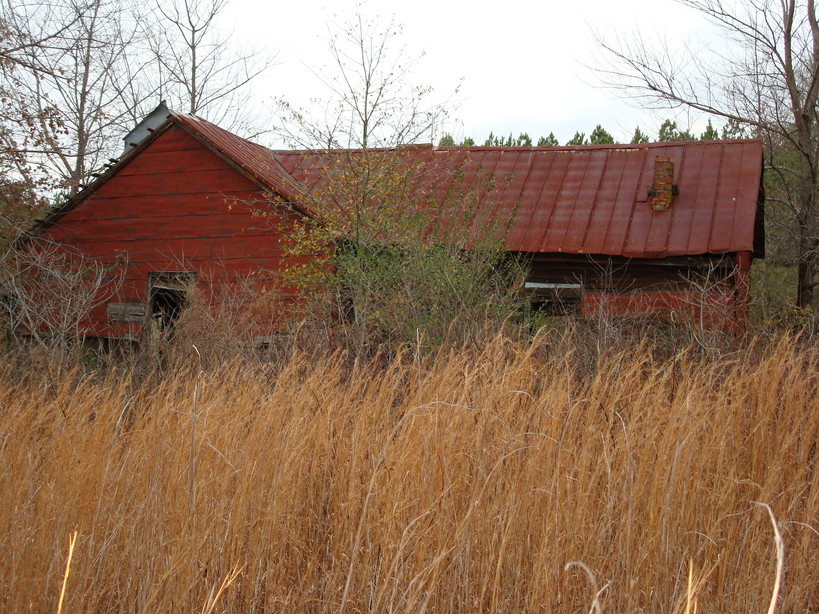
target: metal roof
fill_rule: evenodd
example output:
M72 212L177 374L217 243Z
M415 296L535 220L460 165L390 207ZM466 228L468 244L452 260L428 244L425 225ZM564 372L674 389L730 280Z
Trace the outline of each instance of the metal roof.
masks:
M648 258L753 251L762 176L762 145L760 140L744 140L563 147L533 147L411 148L412 155L458 167L466 184L490 173L496 180L496 189L482 200L482 207L491 208L494 222L512 221L505 239L507 250L538 253L590 254ZM668 158L674 165L674 183L679 187L670 210L653 211L648 193L654 179L654 164L656 158ZM310 184L320 180L322 158L333 152L274 152L288 173L296 180Z

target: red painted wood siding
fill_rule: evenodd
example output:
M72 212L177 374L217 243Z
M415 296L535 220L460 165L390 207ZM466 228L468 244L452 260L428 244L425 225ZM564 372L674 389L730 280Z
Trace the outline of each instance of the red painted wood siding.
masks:
M294 290L283 286L280 276L288 261L280 227L293 213L272 210L278 222L253 213L268 210L268 196L227 162L185 131L175 126L161 135L83 201L45 230L43 238L67 245L109 264L121 256L127 263L122 288L113 302L145 302L149 273L153 271L195 271L200 296L223 296L234 288L244 288L249 275L260 288L267 288L282 312L294 300ZM109 321L104 304L92 312L87 328L87 334L106 336L140 335L140 326L135 324L115 324Z

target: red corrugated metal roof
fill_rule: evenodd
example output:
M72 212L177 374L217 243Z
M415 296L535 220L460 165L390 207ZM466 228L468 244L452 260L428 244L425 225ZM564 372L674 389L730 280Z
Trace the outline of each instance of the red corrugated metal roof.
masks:
M542 148L415 148L416 153L459 166L468 184L471 175L493 173L499 186L482 204L495 209L494 220L513 220L505 243L508 250L538 253L592 254L647 258L752 251L762 172L762 143L756 140ZM674 164L674 182L680 187L670 210L653 211L648 194L653 181L655 158L668 157ZM310 185L320 180L323 153L279 151L274 153L292 178Z

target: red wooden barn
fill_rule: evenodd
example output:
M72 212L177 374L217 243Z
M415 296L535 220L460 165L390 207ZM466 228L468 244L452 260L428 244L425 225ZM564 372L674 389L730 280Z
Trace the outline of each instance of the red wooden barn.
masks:
M762 144L757 140L565 147L412 147L418 159L457 166L466 179L484 172L500 179L494 194L480 205L492 208L491 218L508 222L506 249L531 263L526 288L543 309L590 315L660 314L672 318L728 318L730 326L741 327L747 315L749 270L752 259L763 255L762 191ZM125 277L115 296L96 306L82 333L90 336L138 338L150 316L180 308L190 287L215 298L251 277L256 288L276 298L273 318L284 314L296 296L282 284L280 272L288 265L280 227L255 214L250 202L271 202L281 218L310 214L309 187L320 180L329 152L271 151L195 117L171 113L161 105L156 127L141 126L130 135L147 134L85 189L35 227L31 235L109 264L121 263Z

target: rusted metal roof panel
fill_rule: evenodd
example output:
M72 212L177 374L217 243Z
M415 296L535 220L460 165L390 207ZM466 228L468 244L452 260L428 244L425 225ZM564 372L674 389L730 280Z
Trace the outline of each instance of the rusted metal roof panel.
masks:
M561 241L562 251L570 253L587 253L586 241L588 232L593 223L593 219L608 216L600 216L601 208L594 208L593 203L598 202L605 202L599 198L601 185L604 179L608 158L607 152L599 150L589 152L587 161L574 206L566 228Z
M624 171L626 167L626 156L621 152L613 152L608 157L604 175L601 179L596 197L599 202L610 204L606 207L602 206L591 214L583 240L584 247L590 253L600 253L606 243L607 238L617 212L614 206L618 201L625 177ZM633 187L628 191L633 192Z

